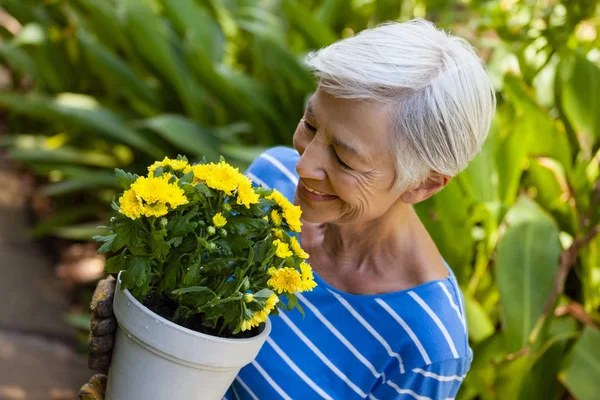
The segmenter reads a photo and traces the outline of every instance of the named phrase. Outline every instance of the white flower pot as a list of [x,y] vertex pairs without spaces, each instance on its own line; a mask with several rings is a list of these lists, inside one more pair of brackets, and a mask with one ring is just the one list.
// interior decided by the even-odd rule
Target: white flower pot
[[213,400],[221,400],[241,368],[254,360],[271,330],[271,324],[268,319],[263,330],[258,336],[246,339],[227,339],[200,333],[180,326],[165,319],[151,311],[135,299],[128,290],[121,291],[119,278],[114,298],[114,312],[118,322],[116,337],[108,379],[106,399],[111,400],[190,400],[194,399]]

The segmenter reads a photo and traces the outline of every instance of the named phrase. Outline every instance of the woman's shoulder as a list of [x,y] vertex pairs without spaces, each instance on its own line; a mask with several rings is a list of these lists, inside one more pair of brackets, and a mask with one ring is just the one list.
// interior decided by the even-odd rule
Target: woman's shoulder
[[290,200],[293,200],[294,193],[298,182],[298,176],[295,169],[299,154],[292,148],[281,146],[277,146],[266,150],[257,157],[251,164],[245,173],[256,185],[260,185],[269,189],[276,189]]

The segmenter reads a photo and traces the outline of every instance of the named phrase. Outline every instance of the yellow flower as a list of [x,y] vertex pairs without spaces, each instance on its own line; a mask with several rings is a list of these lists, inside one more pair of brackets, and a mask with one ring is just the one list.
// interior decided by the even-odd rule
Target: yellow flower
[[280,294],[284,292],[291,293],[302,291],[302,281],[300,273],[296,270],[294,268],[286,267],[278,269],[272,267],[268,269],[268,273],[271,277],[267,283],[271,289]]
[[126,190],[123,194],[119,201],[120,208],[120,212],[126,216],[131,219],[135,219],[139,218],[142,214],[141,204],[136,197],[135,193],[131,190]]
[[301,214],[301,210],[299,206],[291,205],[284,210],[284,217],[291,230],[295,232],[300,232],[302,224],[300,220]]
[[279,214],[277,210],[272,210],[270,216],[271,214],[271,220],[275,226],[280,226],[282,221],[281,215]]
[[314,276],[311,265],[303,261],[300,265],[302,284],[301,282],[302,290],[300,291],[312,291],[317,285],[314,280]]
[[271,294],[267,299],[265,309],[263,309],[263,311],[267,310],[269,314],[274,308],[279,301],[279,297],[277,295],[273,294]]
[[305,259],[309,258],[309,254],[304,251],[301,247],[296,237],[292,237],[291,240],[290,246],[295,255],[300,258]]
[[243,331],[251,329],[255,327],[259,326],[260,323],[265,322],[267,318],[270,313],[275,307],[279,300],[279,296],[272,294],[267,298],[265,306],[262,310],[255,312],[252,318],[247,320],[243,320],[240,324],[240,330]]
[[242,320],[241,324],[240,325],[240,330],[243,331],[249,330],[259,325],[255,322],[255,318],[253,317],[252,319],[246,320]]
[[261,310],[256,312],[254,318],[254,320],[258,323],[266,321],[266,320],[268,316],[275,307],[276,305],[279,301],[279,297],[275,294],[271,294],[267,299],[265,302],[265,307]]
[[192,172],[194,173],[194,178],[192,182],[194,185],[201,181],[205,181],[210,174],[212,170],[215,165],[212,163],[210,164],[200,164],[187,167],[184,171],[185,174]]
[[237,204],[243,205],[247,208],[249,208],[251,204],[257,204],[259,201],[259,195],[255,193],[251,183],[247,178],[242,180],[238,183],[237,198]]
[[188,166],[188,162],[184,160],[170,159],[166,157],[161,161],[157,161],[148,167],[149,176],[152,177],[155,170],[159,167],[165,168],[170,167],[174,171],[180,171],[185,170]]
[[283,210],[287,207],[292,205],[283,194],[282,194],[275,189],[274,188],[270,196],[265,197],[266,199],[275,201],[275,203],[281,207]]
[[282,240],[283,240],[283,233],[281,229],[279,229],[273,228],[272,230],[273,234],[277,239]]
[[206,178],[206,185],[214,189],[222,191],[228,195],[231,195],[233,191],[237,188],[240,174],[237,169],[223,161],[211,167],[210,172]]
[[269,221],[269,219],[267,215],[265,215],[262,219],[266,221]]
[[217,227],[223,227],[227,222],[226,218],[220,212],[216,214],[215,215],[212,219],[213,224]]
[[299,206],[295,206],[287,200],[284,195],[279,192],[274,188],[272,194],[265,198],[276,202],[281,208],[286,222],[292,231],[296,232],[300,232],[302,224],[300,220],[301,214],[301,210]]
[[245,293],[244,292],[243,297],[244,302],[249,303],[253,301],[254,297],[252,293]]
[[170,176],[163,176],[159,177],[141,177],[137,179],[123,195],[119,200],[120,208],[120,212],[132,219],[136,219],[143,215],[148,217],[152,216],[157,217],[163,216],[169,212],[169,208],[174,209],[181,205],[187,204],[188,200],[183,190],[175,183],[169,183]]
[[275,255],[280,258],[285,258],[290,257],[294,254],[290,251],[289,246],[287,243],[283,242],[279,239],[277,239],[273,241],[273,245],[277,246]]

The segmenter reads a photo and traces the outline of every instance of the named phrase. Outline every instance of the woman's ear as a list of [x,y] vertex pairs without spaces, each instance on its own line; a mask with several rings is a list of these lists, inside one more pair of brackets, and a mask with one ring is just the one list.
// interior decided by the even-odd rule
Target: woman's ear
[[415,204],[426,200],[444,187],[450,182],[452,178],[448,176],[440,174],[436,172],[431,172],[423,182],[418,186],[403,193],[400,197],[403,202],[409,204]]

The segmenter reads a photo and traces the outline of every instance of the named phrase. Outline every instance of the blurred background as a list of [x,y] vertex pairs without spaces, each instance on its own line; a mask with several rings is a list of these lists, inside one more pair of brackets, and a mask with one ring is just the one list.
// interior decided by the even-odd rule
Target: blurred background
[[288,145],[307,99],[315,89],[315,81],[302,64],[304,54],[384,21],[424,17],[473,43],[486,63],[498,94],[498,111],[488,139],[476,160],[445,189],[417,209],[459,280],[464,292],[474,362],[458,399],[600,399],[600,237],[598,231],[600,192],[600,8],[594,0],[156,0],[0,0],[0,399],[71,399],[89,375],[85,356],[89,315],[87,308],[96,281],[103,276],[104,257],[95,254],[97,244],[89,240],[110,217],[110,203],[117,189],[113,171],[116,167],[140,173],[154,160],[183,153],[193,159],[216,159],[221,154],[242,169],[265,148],[279,144]]

